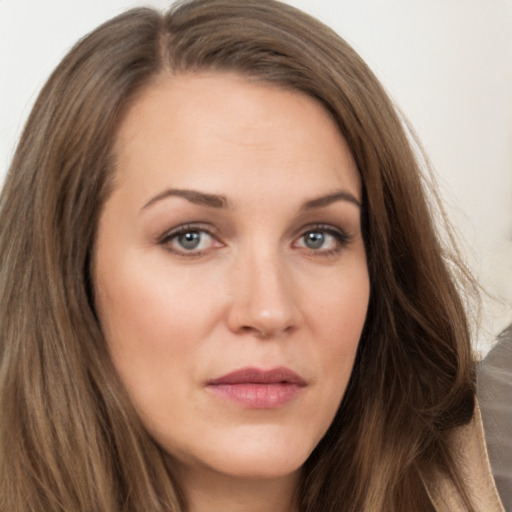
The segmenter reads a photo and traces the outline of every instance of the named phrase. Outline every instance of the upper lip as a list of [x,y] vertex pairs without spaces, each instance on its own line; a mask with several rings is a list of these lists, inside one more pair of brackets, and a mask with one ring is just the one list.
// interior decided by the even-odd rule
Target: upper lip
[[300,375],[285,367],[279,367],[267,370],[251,367],[236,370],[220,377],[212,379],[208,381],[208,385],[235,384],[251,383],[256,384],[271,384],[282,383],[295,384],[301,386],[305,386],[306,382]]

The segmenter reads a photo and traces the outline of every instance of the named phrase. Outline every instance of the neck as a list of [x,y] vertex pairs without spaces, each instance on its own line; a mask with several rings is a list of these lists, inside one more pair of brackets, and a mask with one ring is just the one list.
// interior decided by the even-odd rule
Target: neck
[[272,478],[240,478],[204,470],[194,470],[193,475],[183,471],[179,472],[178,478],[181,483],[187,503],[187,512],[298,512],[296,491],[299,483],[300,473]]

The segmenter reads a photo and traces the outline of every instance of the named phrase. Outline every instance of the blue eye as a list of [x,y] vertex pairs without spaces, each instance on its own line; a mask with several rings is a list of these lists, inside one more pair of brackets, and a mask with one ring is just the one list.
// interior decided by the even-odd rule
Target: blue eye
[[184,226],[168,234],[162,239],[161,244],[173,252],[185,255],[197,255],[211,248],[217,243],[215,239],[207,230]]
[[312,249],[320,249],[324,245],[326,238],[325,233],[319,231],[315,232],[311,231],[303,235],[304,244],[307,248]]
[[302,234],[296,243],[297,246],[324,255],[333,254],[339,251],[342,247],[348,243],[349,239],[348,235],[334,227],[318,227],[318,228],[307,231]]
[[192,250],[196,249],[200,246],[201,242],[201,233],[196,231],[189,231],[189,232],[174,236],[176,241],[183,249],[188,250]]

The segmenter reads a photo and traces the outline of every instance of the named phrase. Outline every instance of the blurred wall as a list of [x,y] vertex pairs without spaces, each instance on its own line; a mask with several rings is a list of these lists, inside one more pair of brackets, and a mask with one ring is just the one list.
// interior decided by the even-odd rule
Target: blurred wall
[[[351,43],[367,61],[415,128],[436,170],[438,183],[450,217],[459,232],[464,252],[472,269],[494,298],[485,300],[484,326],[479,335],[479,348],[485,351],[496,333],[512,320],[512,0],[302,0],[288,0],[290,4],[297,6],[324,21]],[[17,139],[37,93],[54,67],[77,39],[106,19],[130,7],[143,4],[165,8],[169,1],[93,0],[77,2],[62,0],[0,0],[0,181],[4,176]]]

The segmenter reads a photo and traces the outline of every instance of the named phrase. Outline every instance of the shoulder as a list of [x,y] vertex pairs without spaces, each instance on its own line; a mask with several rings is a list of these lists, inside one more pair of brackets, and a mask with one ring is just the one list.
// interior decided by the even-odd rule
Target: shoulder
[[[458,428],[453,432],[451,441],[452,443],[457,465],[464,480],[465,487],[469,490],[474,510],[478,512],[505,512],[500,500],[491,471],[484,436],[480,410],[477,403],[472,421],[467,425]],[[427,485],[429,493],[437,512],[466,512],[467,508],[462,503],[461,497],[450,479],[444,475],[440,475]]]
[[512,510],[512,362],[512,325],[498,337],[498,342],[483,361],[478,365],[478,393],[482,414],[483,425],[492,471],[504,505]]

